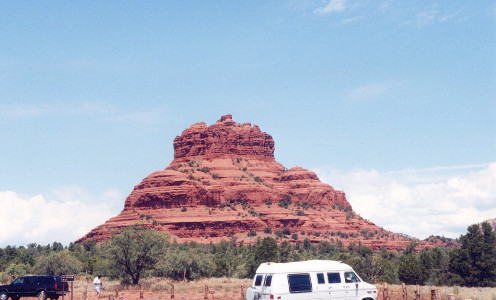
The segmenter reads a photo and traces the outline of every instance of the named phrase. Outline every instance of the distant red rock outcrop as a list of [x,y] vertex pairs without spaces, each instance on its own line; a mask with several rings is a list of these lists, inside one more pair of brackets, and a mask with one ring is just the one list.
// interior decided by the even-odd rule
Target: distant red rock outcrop
[[315,173],[300,167],[287,169],[274,160],[274,141],[271,135],[262,132],[258,126],[249,123],[239,124],[233,121],[231,115],[224,115],[216,124],[209,126],[202,122],[194,124],[174,139],[174,159],[166,169],[152,173],[141,181],[126,199],[123,212],[94,229],[76,242],[81,242],[92,239],[98,242],[109,238],[113,231],[137,224],[153,230],[166,232],[178,241],[217,242],[236,235],[238,241],[254,242],[258,236],[271,236],[296,242],[308,238],[315,242],[326,240],[333,242],[342,242],[345,246],[351,243],[361,243],[377,251],[382,247],[393,250],[402,249],[412,242],[410,238],[389,232],[362,218],[353,211],[344,193],[319,180]]

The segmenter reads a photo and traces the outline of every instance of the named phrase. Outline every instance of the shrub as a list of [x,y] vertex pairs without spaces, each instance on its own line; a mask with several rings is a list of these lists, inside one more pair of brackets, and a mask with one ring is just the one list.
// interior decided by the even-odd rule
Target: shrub
[[22,264],[12,263],[14,264],[11,264],[6,268],[5,273],[9,275],[14,278],[15,278],[26,275],[30,269],[28,265],[24,264],[20,263]]
[[208,167],[204,167],[198,170],[205,173],[209,173],[210,171]]
[[264,233],[269,234],[273,233],[272,232],[272,231],[271,227],[267,227],[264,229]]
[[249,234],[248,232],[248,237],[252,237],[257,236],[257,232],[253,230],[250,230]]
[[303,209],[306,210],[311,206],[306,203],[307,202],[300,203],[302,202],[298,202],[297,205]]
[[285,200],[281,200],[278,205],[281,207],[288,209],[288,208],[292,203],[291,197],[290,195],[286,195],[286,196]]
[[42,255],[33,268],[36,273],[41,275],[64,274],[75,274],[79,273],[82,269],[82,265],[80,261],[75,258],[71,256],[65,251],[55,253],[55,252],[46,255]]
[[167,252],[167,255],[159,262],[155,271],[155,276],[169,277],[178,280],[185,279],[189,280],[213,276],[212,275],[215,269],[215,265],[211,257],[200,248],[187,248],[183,249],[173,249]]
[[186,207],[182,207],[181,212],[186,212],[187,210],[187,208]]

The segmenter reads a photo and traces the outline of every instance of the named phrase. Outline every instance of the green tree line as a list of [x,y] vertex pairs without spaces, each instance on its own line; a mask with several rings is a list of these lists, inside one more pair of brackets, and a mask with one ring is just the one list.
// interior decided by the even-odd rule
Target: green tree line
[[137,284],[141,278],[153,276],[170,278],[176,280],[191,280],[208,277],[225,277],[252,278],[261,262],[286,262],[316,259],[337,260],[351,265],[364,280],[371,282],[441,285],[449,285],[491,287],[496,286],[496,234],[488,223],[469,225],[467,233],[460,238],[460,247],[450,249],[438,247],[420,250],[415,242],[401,252],[382,250],[374,252],[369,248],[360,244],[352,244],[345,248],[341,242],[320,241],[317,245],[308,239],[292,244],[286,240],[279,244],[273,237],[260,238],[253,244],[238,243],[235,238],[215,244],[204,244],[193,242],[179,243],[160,233],[144,230],[136,227],[117,232],[107,241],[98,245],[92,241],[64,246],[57,242],[44,246],[32,243],[26,246],[8,246],[0,249],[0,281],[7,282],[13,278],[27,274],[101,274],[107,277],[120,280],[124,283]]

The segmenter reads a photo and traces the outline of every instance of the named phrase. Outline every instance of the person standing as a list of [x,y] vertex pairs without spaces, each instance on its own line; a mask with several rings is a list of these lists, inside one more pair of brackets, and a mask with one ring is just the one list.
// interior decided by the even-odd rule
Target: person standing
[[93,282],[95,291],[96,291],[98,298],[100,295],[101,289],[102,287],[101,274],[98,274],[97,278],[96,276]]

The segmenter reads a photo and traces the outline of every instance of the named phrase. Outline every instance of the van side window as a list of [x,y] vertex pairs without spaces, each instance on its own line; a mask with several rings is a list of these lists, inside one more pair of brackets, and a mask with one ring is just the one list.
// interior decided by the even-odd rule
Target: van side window
[[299,293],[312,292],[312,287],[311,283],[310,276],[309,274],[289,274],[288,277],[289,289],[290,293]]
[[256,278],[255,282],[255,286],[260,286],[262,282],[263,276],[264,275],[257,275]]
[[318,284],[325,284],[324,274],[322,273],[317,273],[317,276]]
[[271,285],[272,275],[268,275],[265,277],[264,286],[266,287],[270,287]]
[[353,272],[345,272],[345,282],[347,283],[351,283],[360,282],[360,280],[357,275]]
[[340,274],[338,273],[327,273],[328,281],[328,283],[341,283],[341,281]]

